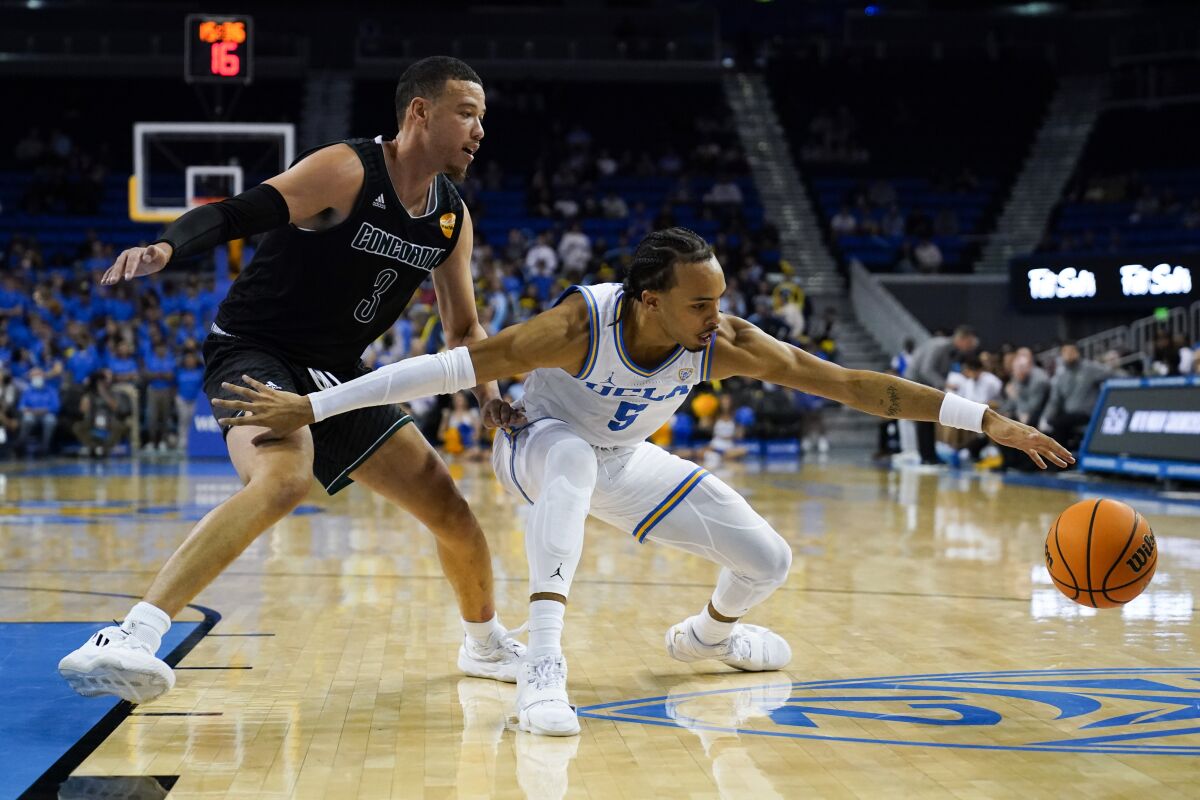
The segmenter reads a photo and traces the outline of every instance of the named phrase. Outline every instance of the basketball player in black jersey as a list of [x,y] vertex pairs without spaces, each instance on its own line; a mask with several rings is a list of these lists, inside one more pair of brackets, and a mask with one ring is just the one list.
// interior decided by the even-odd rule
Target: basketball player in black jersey
[[[152,246],[124,251],[101,280],[106,285],[158,272],[174,260],[199,254],[225,241],[269,231],[248,267],[232,286],[205,341],[205,390],[210,398],[227,397],[220,385],[250,374],[302,395],[367,373],[359,358],[364,348],[392,326],[423,281],[432,275],[447,345],[454,348],[486,337],[477,317],[470,266],[473,235],[470,216],[451,180],[463,180],[484,135],[485,96],[477,73],[456,58],[434,57],[414,63],[401,78],[395,94],[399,131],[394,141],[359,139],[322,146],[301,155],[285,172],[238,196],[184,213]],[[356,480],[411,513],[434,533],[443,569],[456,593],[466,633],[458,665],[467,674],[514,682],[522,646],[507,635],[494,613],[490,552],[482,531],[439,457],[399,405],[366,409],[274,439],[252,426],[229,430],[225,441],[244,488],[204,516],[158,574],[145,596],[118,627],[105,628],[59,663],[60,674],[82,695],[114,694],[134,703],[150,701],[174,686],[173,670],[155,655],[172,617],[213,580],[258,536],[293,510],[306,496],[314,474],[331,495]],[[513,414],[492,383],[474,388],[486,418],[495,425],[509,424]]]

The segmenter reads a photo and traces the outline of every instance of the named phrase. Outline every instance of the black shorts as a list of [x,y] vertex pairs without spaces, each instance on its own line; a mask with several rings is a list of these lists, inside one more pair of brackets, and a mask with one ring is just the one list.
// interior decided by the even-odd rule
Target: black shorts
[[[221,387],[222,382],[245,385],[240,377],[244,374],[280,389],[303,395],[356,378],[371,371],[360,363],[335,370],[320,370],[301,366],[267,348],[239,337],[211,332],[203,344],[205,367],[203,388],[210,401],[216,398],[243,399]],[[314,447],[313,473],[331,496],[352,482],[350,475],[394,433],[413,419],[401,405],[387,405],[360,409],[335,416],[310,426]],[[213,414],[218,420],[239,413],[213,406]]]

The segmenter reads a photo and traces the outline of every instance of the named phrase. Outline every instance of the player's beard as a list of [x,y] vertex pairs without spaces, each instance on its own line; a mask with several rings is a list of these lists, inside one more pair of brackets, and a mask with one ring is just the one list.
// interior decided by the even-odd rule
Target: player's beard
[[456,184],[460,184],[464,182],[466,178],[469,169],[469,165],[460,168],[454,164],[447,164],[444,173],[448,177]]

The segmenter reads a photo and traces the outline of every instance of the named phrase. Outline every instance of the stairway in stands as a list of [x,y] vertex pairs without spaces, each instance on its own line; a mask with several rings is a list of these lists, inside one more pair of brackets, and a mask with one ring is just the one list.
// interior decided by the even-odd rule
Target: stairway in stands
[[[822,238],[822,224],[807,195],[765,81],[760,75],[744,73],[726,75],[722,84],[736,123],[739,137],[764,208],[765,218],[779,230],[782,256],[796,269],[797,279],[812,299],[814,314],[819,317],[826,307],[833,306],[839,311],[835,334],[840,364],[851,368],[882,369],[888,362],[888,355],[857,320],[850,302],[845,281]],[[834,446],[874,446],[878,419],[847,409],[828,412],[826,420]]]
[[1107,88],[1107,76],[1070,76],[1062,79],[1050,104],[1045,118],[1002,212],[976,266],[977,272],[1006,272],[1011,258],[1033,252],[1044,234],[1049,219],[1080,159],[1102,108]]

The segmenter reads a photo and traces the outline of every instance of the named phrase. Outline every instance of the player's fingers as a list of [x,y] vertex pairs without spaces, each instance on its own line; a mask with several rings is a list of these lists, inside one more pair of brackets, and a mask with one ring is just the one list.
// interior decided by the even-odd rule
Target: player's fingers
[[268,386],[247,375],[243,375],[242,379],[257,391],[265,393],[273,390]]
[[212,404],[217,407],[229,409],[237,411],[244,411],[249,412],[254,409],[254,404],[249,402],[220,398],[214,398]]
[[1065,460],[1055,453],[1051,451],[1043,453],[1044,457],[1060,468],[1065,469],[1069,466]]
[[124,270],[124,279],[129,280],[135,277],[137,273],[137,269],[140,264],[142,255],[145,251],[141,248],[135,248],[127,252],[123,255],[125,265]]
[[244,415],[242,416],[234,416],[226,417],[220,420],[221,424],[230,427],[249,425],[261,425],[261,422],[253,419],[252,415]]
[[123,277],[127,251],[123,251],[117,258],[113,265],[107,270],[102,280],[105,285],[111,285],[119,281]]
[[518,426],[526,424],[527,420],[523,412],[519,411],[514,411],[514,414],[509,423],[512,426]]
[[258,394],[255,390],[235,384],[227,382],[223,382],[221,388],[252,400],[258,399]]
[[1027,454],[1040,469],[1046,469],[1047,467],[1040,454],[1035,450],[1027,450]]

